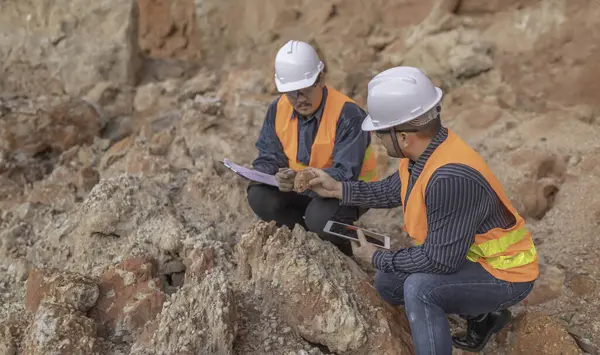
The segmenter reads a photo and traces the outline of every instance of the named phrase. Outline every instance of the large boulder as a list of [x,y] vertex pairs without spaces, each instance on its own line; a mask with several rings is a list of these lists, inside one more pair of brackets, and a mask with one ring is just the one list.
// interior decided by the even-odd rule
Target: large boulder
[[100,355],[99,343],[97,341],[94,321],[88,318],[82,313],[64,305],[47,302],[43,302],[40,306],[36,313],[33,321],[30,325],[25,340],[25,344],[23,354],[30,355],[55,354],[65,355],[70,354],[81,354]]
[[97,302],[99,295],[99,290],[97,285],[94,280],[79,274],[49,269],[44,269],[34,268],[31,271],[27,280],[27,288],[26,307],[31,313],[36,313],[42,301],[46,300],[55,303],[61,304],[75,309],[83,313],[91,309]]
[[[139,176],[121,175],[100,181],[68,219],[64,220],[60,225],[49,224],[42,233],[47,233],[48,237],[39,241],[32,250],[34,260],[45,263],[71,266],[76,270],[87,270],[97,267],[101,268],[122,260],[130,255],[145,253],[156,256],[165,253],[176,253],[180,250],[182,243],[189,235],[178,216],[169,196],[168,190],[160,184]],[[49,255],[48,250],[54,250]]]
[[140,256],[128,258],[118,265],[110,266],[103,274],[99,282],[99,295],[97,303],[90,311],[90,317],[96,321],[100,335],[117,342],[126,341],[130,342],[137,337],[146,323],[154,318],[161,310],[165,299],[165,295],[162,290],[162,281],[157,277],[158,267],[156,261],[149,257]]
[[171,298],[155,321],[148,325],[145,331],[131,350],[131,354],[145,355],[158,354],[231,354],[236,333],[236,306],[232,287],[223,271],[217,269],[209,273],[199,281],[187,283]]
[[33,313],[33,319],[27,329],[23,344],[23,354],[31,355],[52,354],[102,354],[101,344],[96,337],[96,326],[93,320],[86,317],[86,313],[96,302],[98,298],[98,287],[93,280],[80,274],[52,269],[35,269],[31,271],[27,284],[27,291],[26,304],[29,311]]
[[15,160],[24,159],[49,151],[58,152],[63,152],[76,145],[89,144],[93,143],[93,137],[99,135],[104,123],[102,115],[93,104],[80,99],[70,98],[66,96],[58,96],[54,97],[40,97],[33,100],[20,99],[16,98],[8,99],[2,103],[6,109],[4,114],[0,113],[0,149],[15,157]]
[[347,354],[412,354],[409,326],[405,315],[379,298],[366,273],[353,261],[342,254],[330,243],[321,241],[314,233],[306,233],[299,225],[292,232],[286,227],[277,229],[274,223],[259,222],[254,228],[243,236],[235,251],[240,274],[243,279],[248,279],[259,287],[263,294],[300,336],[311,342],[324,345],[332,352]]
[[[70,1],[51,1],[47,0],[32,2],[12,0],[3,2],[0,6],[0,54],[1,67],[10,68],[0,86],[0,90],[26,93],[32,95],[37,93],[62,92],[77,96],[83,93],[100,81],[110,81],[117,84],[132,84],[136,82],[137,72],[140,60],[137,42],[138,28],[138,12],[136,0],[105,0],[90,2],[84,0]],[[55,77],[61,83],[56,85]],[[38,87],[38,80],[43,84]],[[43,85],[47,81],[52,84]]]
[[[105,124],[104,116],[95,104],[81,99],[60,95],[58,96],[41,96],[31,100],[20,97],[10,96],[5,99],[0,99],[0,182],[0,201],[5,200],[10,209],[11,203],[19,204],[25,202],[50,206],[56,211],[66,211],[73,207],[78,196],[85,195],[96,182],[96,171],[92,167],[93,157],[84,163],[75,158],[78,152],[83,152],[82,146],[89,147],[93,145]],[[23,191],[28,193],[23,197]]]
[[441,81],[443,85],[452,87],[458,85],[458,80],[471,78],[489,70],[493,67],[493,58],[491,54],[491,43],[485,40],[478,31],[469,29],[460,28],[426,36],[409,46],[408,50],[396,61],[392,61],[392,65],[405,65],[418,67],[430,77]]

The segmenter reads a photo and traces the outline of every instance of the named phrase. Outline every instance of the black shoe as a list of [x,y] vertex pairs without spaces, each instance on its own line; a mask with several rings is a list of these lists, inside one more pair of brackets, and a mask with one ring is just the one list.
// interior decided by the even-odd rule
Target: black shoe
[[511,313],[508,309],[497,312],[493,312],[478,318],[475,320],[468,320],[467,333],[452,337],[454,346],[460,349],[472,352],[478,352],[483,349],[493,334],[499,332],[503,327],[507,325],[511,318]]

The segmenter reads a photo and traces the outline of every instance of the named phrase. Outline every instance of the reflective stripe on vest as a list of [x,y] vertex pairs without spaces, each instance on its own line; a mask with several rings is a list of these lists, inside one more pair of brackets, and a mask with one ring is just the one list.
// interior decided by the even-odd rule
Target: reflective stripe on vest
[[[467,259],[473,262],[478,262],[482,257],[491,266],[495,269],[504,270],[529,264],[535,261],[537,254],[535,246],[532,242],[531,247],[527,250],[518,252],[513,255],[498,255],[506,252],[508,248],[524,239],[529,232],[524,226],[519,229],[506,233],[506,235],[498,239],[493,239],[478,245],[474,243],[470,248],[467,255]],[[417,245],[421,245],[423,242],[416,242]]]
[[[345,103],[349,102],[356,103],[346,96],[335,90],[327,87],[328,92],[320,123],[315,139],[311,148],[311,154],[309,166],[321,169],[328,168],[333,165],[332,157],[333,153],[338,120]],[[296,119],[291,119],[293,112],[293,107],[285,95],[282,95],[278,102],[275,123],[275,127],[276,133],[281,143],[290,168],[296,171],[306,168],[306,166],[297,160],[298,146],[298,123]],[[375,154],[371,143],[365,151],[365,154],[359,178],[360,180],[369,182],[378,180],[377,164]]]
[[[486,180],[507,209],[514,215],[516,222],[512,228],[506,229],[496,228],[482,234],[477,234],[466,256],[469,261],[480,263],[490,274],[499,279],[511,282],[525,282],[535,280],[539,274],[539,262],[537,252],[530,234],[525,225],[524,219],[518,214],[507,197],[500,183],[484,161],[476,152],[450,130],[448,130],[448,138],[433,152],[415,183],[409,198],[405,202],[408,183],[401,184],[401,195],[405,224],[404,228],[417,245],[423,244],[427,236],[427,214],[425,202],[425,193],[428,181],[436,170],[443,165],[456,163],[466,165],[478,171]],[[408,159],[401,159],[399,166],[399,171],[402,182],[409,182]]]
[[535,261],[537,254],[535,246],[532,241],[529,249],[515,253],[512,255],[499,255],[506,252],[511,246],[520,242],[530,234],[524,226],[518,229],[510,231],[498,239],[490,240],[481,244],[471,246],[467,255],[467,259],[476,263],[481,258],[485,258],[485,261],[495,269],[504,270],[529,264]]

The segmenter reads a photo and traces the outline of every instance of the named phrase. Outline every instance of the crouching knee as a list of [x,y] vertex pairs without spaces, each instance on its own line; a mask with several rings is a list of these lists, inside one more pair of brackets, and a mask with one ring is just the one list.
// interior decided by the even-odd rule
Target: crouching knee
[[253,211],[260,219],[268,221],[273,220],[279,207],[277,201],[276,191],[267,186],[261,185],[253,185],[248,188],[248,204]]
[[324,232],[324,228],[329,219],[333,218],[335,211],[335,207],[331,201],[324,200],[319,198],[314,198],[307,207],[305,214],[305,222],[308,229],[312,232],[316,233],[323,239],[327,240],[329,236]]
[[375,288],[378,293],[380,298],[392,305],[398,305],[403,304],[403,300],[404,278],[392,273],[385,273],[377,271],[374,284]]
[[435,276],[430,274],[419,273],[409,275],[404,284],[404,299],[407,304],[417,301],[428,301],[427,297],[432,297],[432,290],[435,288],[434,281]]

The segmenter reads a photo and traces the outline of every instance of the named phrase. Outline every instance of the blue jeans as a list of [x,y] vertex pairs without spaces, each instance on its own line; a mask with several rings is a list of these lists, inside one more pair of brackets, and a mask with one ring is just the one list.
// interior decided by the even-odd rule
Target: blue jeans
[[457,273],[444,275],[420,273],[412,274],[400,274],[377,272],[375,280],[375,287],[382,299],[393,305],[404,304],[411,329],[412,339],[417,355],[444,355],[452,353],[452,341],[448,322],[446,314],[456,314],[468,319],[482,314],[505,309],[523,300],[533,288],[534,282],[511,283],[497,279],[490,274],[478,263],[466,261]]

